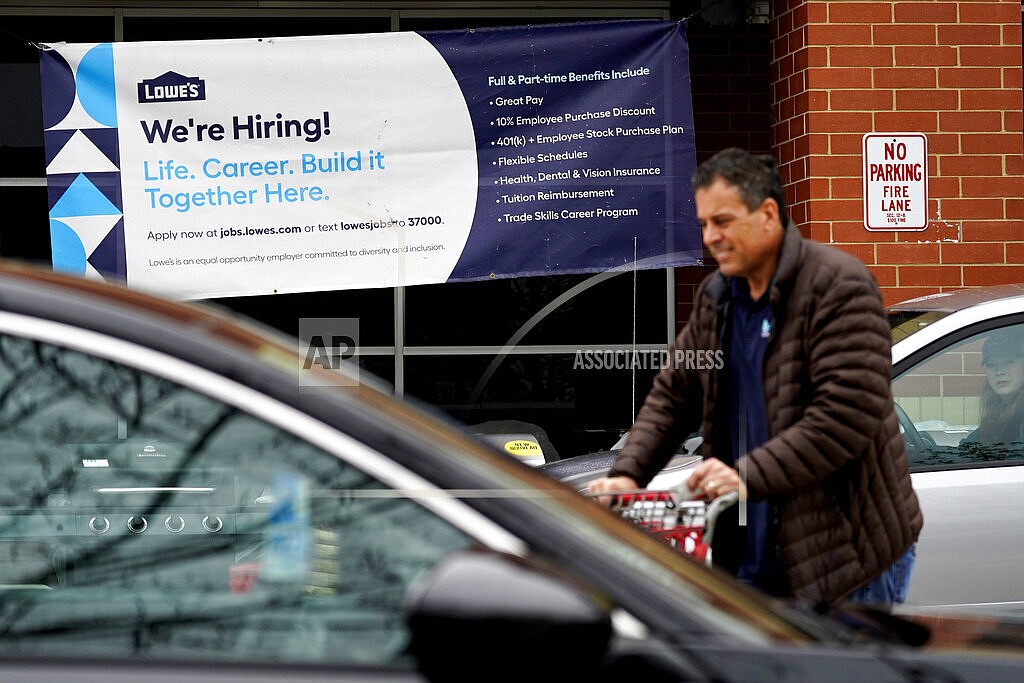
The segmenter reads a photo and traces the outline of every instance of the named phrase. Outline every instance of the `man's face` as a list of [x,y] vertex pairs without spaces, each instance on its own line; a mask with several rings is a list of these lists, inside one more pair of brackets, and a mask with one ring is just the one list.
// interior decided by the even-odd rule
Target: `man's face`
[[740,198],[736,188],[719,178],[706,188],[698,189],[695,193],[697,216],[702,232],[703,242],[718,263],[723,274],[728,276],[750,278],[770,277],[774,271],[775,262],[781,237],[777,203],[769,198],[754,211],[750,211]]

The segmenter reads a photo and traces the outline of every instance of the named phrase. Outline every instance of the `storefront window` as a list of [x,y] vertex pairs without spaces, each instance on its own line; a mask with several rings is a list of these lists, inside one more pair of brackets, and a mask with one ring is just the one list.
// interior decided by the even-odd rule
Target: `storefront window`
[[[568,455],[609,446],[631,421],[635,403],[645,395],[654,372],[647,367],[595,369],[579,365],[577,353],[613,350],[625,362],[624,350],[664,348],[673,330],[675,300],[664,269],[599,277],[589,274],[533,277],[406,287],[226,298],[210,301],[296,337],[301,318],[358,318],[361,368],[394,385],[397,393],[429,402],[468,424],[498,419],[525,419],[542,425]],[[412,6],[358,10],[251,10],[189,9],[170,3],[126,8],[117,16],[111,7],[90,7],[88,16],[64,14],[56,3],[34,10],[0,10],[0,137],[0,202],[21,208],[22,220],[0,232],[0,256],[49,264],[51,259],[37,48],[30,43],[191,40],[467,29],[478,27],[632,18],[667,18],[667,7],[638,8],[625,2],[621,8],[509,11],[500,17],[484,7],[475,14],[416,3]]]

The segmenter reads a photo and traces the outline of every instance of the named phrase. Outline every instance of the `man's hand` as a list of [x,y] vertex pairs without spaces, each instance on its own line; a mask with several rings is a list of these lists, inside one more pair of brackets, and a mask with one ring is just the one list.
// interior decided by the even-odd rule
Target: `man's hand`
[[688,481],[688,487],[696,494],[704,493],[710,500],[733,491],[738,491],[741,499],[746,499],[747,494],[745,484],[741,481],[737,471],[715,458],[705,460],[695,468]]
[[[587,490],[590,495],[605,494],[612,494],[622,492],[634,491],[639,488],[637,482],[629,476],[618,476],[602,478],[589,483]],[[601,496],[598,501],[607,506],[610,502],[609,496]]]

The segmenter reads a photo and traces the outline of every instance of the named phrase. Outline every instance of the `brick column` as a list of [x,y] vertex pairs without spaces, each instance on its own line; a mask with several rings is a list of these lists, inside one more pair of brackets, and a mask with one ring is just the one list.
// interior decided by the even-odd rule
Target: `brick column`
[[[1019,0],[948,2],[775,0],[772,21],[772,150],[779,160],[793,219],[809,237],[839,246],[867,263],[882,287],[886,303],[952,288],[1024,281],[1024,139],[1022,133],[1022,84],[1021,7]],[[928,227],[922,232],[869,232],[863,225],[861,137],[868,132],[919,132],[928,136]]]

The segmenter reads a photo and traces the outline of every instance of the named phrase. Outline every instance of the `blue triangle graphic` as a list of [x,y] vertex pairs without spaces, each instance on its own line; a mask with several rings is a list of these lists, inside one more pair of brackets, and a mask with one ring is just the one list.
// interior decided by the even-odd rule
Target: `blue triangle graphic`
[[122,213],[83,174],[79,174],[49,212],[52,218],[105,215],[116,215]]
[[117,128],[111,128],[107,129],[84,129],[81,131],[85,137],[91,141],[98,150],[106,156],[116,167],[120,168],[119,157],[118,132]]
[[88,257],[88,262],[104,276],[124,281],[127,277],[125,244],[123,219],[120,219]]
[[121,174],[118,170],[117,172],[87,172],[83,174],[93,185],[115,207],[117,213],[123,213],[123,208],[121,205]]
[[47,183],[48,205],[50,211],[52,211],[53,207],[61,198],[74,179],[74,174],[51,174],[47,176]]
[[44,131],[45,151],[45,163],[48,166],[67,143],[76,131],[74,130],[52,130],[48,131]]

